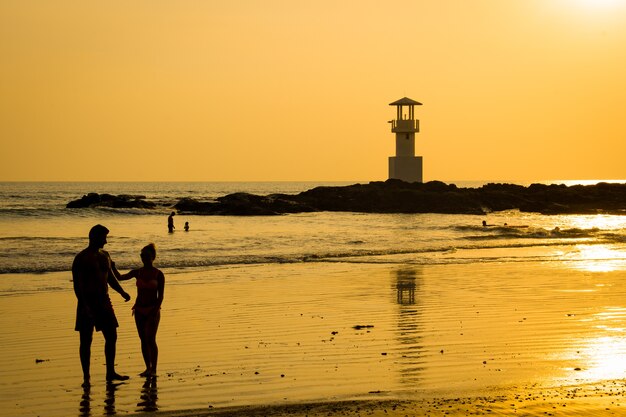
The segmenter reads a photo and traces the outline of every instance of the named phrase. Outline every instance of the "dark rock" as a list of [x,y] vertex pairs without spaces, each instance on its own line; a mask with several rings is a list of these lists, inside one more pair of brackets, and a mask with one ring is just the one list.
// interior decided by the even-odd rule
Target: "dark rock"
[[146,196],[136,195],[118,195],[90,193],[80,198],[80,199],[69,202],[65,207],[70,208],[108,207],[115,208],[133,208],[152,209],[157,206],[153,203],[145,200]]
[[183,213],[188,213],[214,215],[277,215],[287,213],[294,213],[315,211],[314,209],[303,204],[289,199],[290,196],[278,194],[263,196],[240,192],[217,198],[217,202],[200,202],[191,198],[184,198],[174,205],[174,208]]
[[187,197],[181,199],[173,206],[177,211],[181,213],[188,212],[197,212],[201,213],[206,212],[211,212],[217,208],[218,204],[213,202],[201,202],[193,198]]
[[[483,214],[488,212],[518,209],[523,212],[536,212],[544,214],[593,214],[597,213],[626,214],[626,184],[601,183],[587,186],[579,185],[574,186],[533,184],[528,187],[512,184],[488,184],[478,188],[459,188],[455,185],[436,181],[424,183],[407,183],[396,179],[338,187],[324,186],[311,189],[295,195],[277,194],[262,196],[246,193],[235,193],[220,197],[213,201],[199,201],[192,198],[183,198],[172,207],[183,213],[214,215],[276,215],[280,214],[322,211],[332,211],[374,213],[424,213]],[[143,196],[113,195],[92,193],[70,203],[66,207],[127,207],[154,208],[155,204],[145,201]]]
[[527,212],[537,212],[545,214],[603,213],[626,214],[626,184],[613,184],[601,183],[596,185],[576,186],[534,184],[528,187],[512,184],[488,184],[479,188],[460,188],[437,181],[410,184],[397,180],[389,180],[385,182],[372,182],[366,185],[357,184],[345,187],[318,187],[291,197],[295,201],[304,203],[308,206],[325,211],[343,211],[389,213],[436,213],[481,214],[488,212],[516,209]]

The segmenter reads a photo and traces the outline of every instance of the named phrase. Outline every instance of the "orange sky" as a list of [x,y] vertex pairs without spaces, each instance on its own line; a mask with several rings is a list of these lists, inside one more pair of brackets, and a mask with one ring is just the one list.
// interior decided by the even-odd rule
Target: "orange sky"
[[175,181],[328,180],[363,181],[387,179],[387,158],[395,153],[394,137],[387,122],[396,115],[389,103],[406,95],[425,104],[416,111],[421,124],[415,151],[424,157],[424,180],[626,179],[626,0],[354,0],[271,0],[207,1],[184,0],[92,1],[3,0],[0,6],[0,180],[170,180]]

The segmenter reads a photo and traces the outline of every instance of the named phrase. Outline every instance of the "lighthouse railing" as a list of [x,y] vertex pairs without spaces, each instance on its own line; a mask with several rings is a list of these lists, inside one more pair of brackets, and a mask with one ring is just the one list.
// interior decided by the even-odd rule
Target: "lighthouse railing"
[[392,132],[419,132],[419,120],[409,119],[403,120],[391,120],[392,128]]

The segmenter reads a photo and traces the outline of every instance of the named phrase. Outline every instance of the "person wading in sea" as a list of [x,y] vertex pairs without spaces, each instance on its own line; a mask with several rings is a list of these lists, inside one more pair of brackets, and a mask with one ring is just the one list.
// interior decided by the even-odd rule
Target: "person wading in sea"
[[168,231],[169,233],[173,233],[175,229],[173,215],[174,217],[176,213],[175,212],[171,212],[171,213],[168,217]]

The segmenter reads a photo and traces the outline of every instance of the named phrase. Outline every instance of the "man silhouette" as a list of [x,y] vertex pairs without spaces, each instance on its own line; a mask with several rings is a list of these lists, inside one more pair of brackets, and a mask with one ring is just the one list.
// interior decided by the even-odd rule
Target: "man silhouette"
[[90,382],[90,365],[91,347],[94,328],[102,333],[105,339],[106,381],[125,380],[129,377],[115,373],[115,360],[118,323],[108,294],[109,286],[119,293],[126,301],[130,301],[130,295],[124,291],[116,277],[120,275],[107,252],[102,249],[107,242],[108,228],[98,224],[89,231],[89,245],[75,257],[72,268],[74,291],[78,300],[75,330],[80,332],[80,357],[84,380],[83,386],[88,386]]

